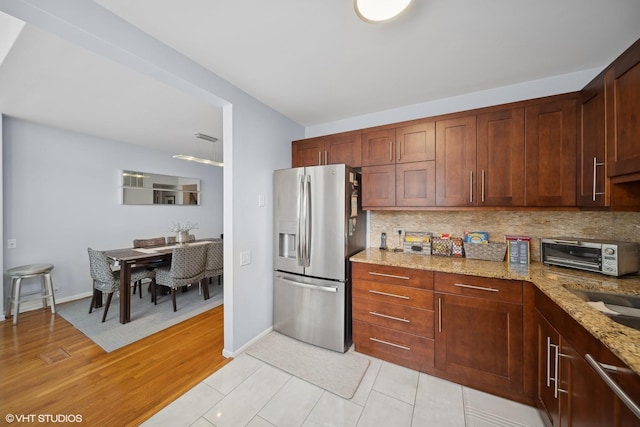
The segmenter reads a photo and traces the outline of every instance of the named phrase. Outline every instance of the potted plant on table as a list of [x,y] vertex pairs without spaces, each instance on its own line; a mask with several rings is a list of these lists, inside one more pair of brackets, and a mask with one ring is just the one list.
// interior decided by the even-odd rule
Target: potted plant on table
[[180,244],[185,243],[190,240],[189,237],[190,231],[198,228],[197,224],[189,222],[174,222],[171,229],[176,235],[176,243]]

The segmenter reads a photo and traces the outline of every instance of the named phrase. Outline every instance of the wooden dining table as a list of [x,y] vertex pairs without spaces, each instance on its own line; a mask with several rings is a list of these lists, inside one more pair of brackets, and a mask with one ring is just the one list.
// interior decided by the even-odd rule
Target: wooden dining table
[[120,323],[124,324],[131,321],[131,273],[133,266],[137,267],[165,262],[170,263],[174,248],[209,243],[220,239],[200,239],[186,243],[165,245],[155,247],[135,248],[124,248],[104,251],[105,255],[110,259],[114,266],[119,266],[120,270]]

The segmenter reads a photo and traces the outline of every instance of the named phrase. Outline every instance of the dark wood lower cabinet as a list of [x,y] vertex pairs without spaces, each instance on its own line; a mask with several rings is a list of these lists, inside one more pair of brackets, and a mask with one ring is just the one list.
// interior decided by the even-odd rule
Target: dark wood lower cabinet
[[505,397],[521,400],[523,391],[523,312],[522,305],[482,298],[435,293],[436,310],[435,359],[435,368],[438,375],[457,382]]
[[537,404],[543,414],[543,419],[548,426],[595,427],[609,426],[613,427],[640,426],[640,420],[618,397],[587,361],[587,355],[597,362],[616,367],[617,373],[607,373],[624,392],[638,403],[640,398],[640,377],[631,371],[595,338],[565,312],[538,291],[536,297],[536,317],[538,364],[538,383]]
[[[362,263],[354,263],[352,271],[353,283],[353,340],[356,351],[502,397],[538,407],[547,427],[639,427],[640,419],[601,376],[606,375],[633,401],[640,404],[640,376],[633,372],[596,338],[540,290],[525,282],[472,276]],[[603,371],[598,373],[593,364]]]

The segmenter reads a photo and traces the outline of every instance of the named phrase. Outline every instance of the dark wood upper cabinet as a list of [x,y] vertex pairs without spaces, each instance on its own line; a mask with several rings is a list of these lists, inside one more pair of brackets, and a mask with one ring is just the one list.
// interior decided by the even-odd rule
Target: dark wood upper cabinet
[[362,155],[361,162],[362,166],[370,166],[391,164],[395,164],[395,128],[363,132],[362,137]]
[[361,167],[361,134],[359,131],[329,136],[325,141],[324,148],[327,156],[325,164],[345,164],[352,167]]
[[405,163],[435,160],[435,122],[426,122],[413,125],[402,127],[396,129],[396,148],[397,154],[396,163]]
[[382,165],[380,166],[366,166],[362,168],[362,203],[363,207],[392,207],[396,205],[396,182],[395,165]]
[[395,166],[396,178],[396,206],[435,206],[435,161],[425,161],[421,162],[417,162],[398,164]]
[[578,168],[578,205],[584,207],[601,207],[609,205],[608,179],[606,173],[605,97],[605,80],[604,75],[600,75],[584,88],[581,93],[581,101],[579,115]]
[[318,138],[313,138],[295,141],[292,142],[292,167],[296,167],[315,166],[323,164],[324,138],[320,137]]
[[[363,132],[362,152],[363,174],[363,207],[426,207],[435,206],[435,124],[432,120],[395,128],[391,128],[367,132]],[[395,188],[389,187],[392,182]]]
[[474,206],[477,200],[473,190],[477,179],[476,168],[476,115],[436,121],[436,206]]
[[327,136],[294,141],[292,143],[292,167],[301,167],[343,163],[353,167],[361,167],[361,131],[356,131]]
[[477,183],[478,206],[524,206],[525,170],[525,132],[524,107],[516,107],[477,115],[477,172],[478,176]]
[[526,206],[553,207],[576,206],[576,100],[569,98],[561,100],[555,100],[526,106],[525,111],[526,130],[525,135],[526,158],[525,175],[526,184],[525,201]]
[[[606,77],[607,106],[608,160],[608,177],[619,177],[625,175],[640,174],[640,39],[622,54],[614,63]],[[636,176],[628,179],[640,180],[640,176]]]

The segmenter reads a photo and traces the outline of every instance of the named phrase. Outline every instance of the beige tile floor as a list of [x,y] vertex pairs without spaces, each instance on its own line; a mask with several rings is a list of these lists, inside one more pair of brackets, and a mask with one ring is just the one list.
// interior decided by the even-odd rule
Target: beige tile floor
[[536,409],[373,358],[365,375],[352,399],[344,399],[245,354],[241,354],[228,364],[145,422],[143,426],[185,426],[208,427],[214,426],[289,427],[333,426],[340,427],[421,427],[425,426],[442,427],[544,427],[543,423]]

